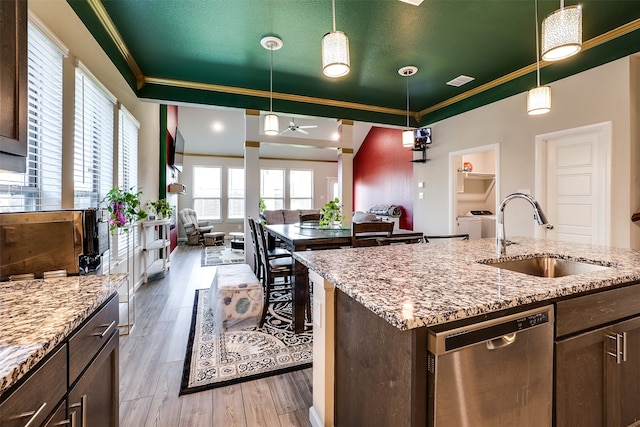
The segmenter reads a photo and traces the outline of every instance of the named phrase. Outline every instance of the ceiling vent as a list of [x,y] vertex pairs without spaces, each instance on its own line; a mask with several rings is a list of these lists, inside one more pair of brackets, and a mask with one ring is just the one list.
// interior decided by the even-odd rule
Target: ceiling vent
[[448,85],[452,86],[459,87],[474,80],[475,78],[468,76],[464,75],[460,75],[446,83]]
[[415,6],[419,6],[424,0],[399,0],[402,2],[410,4]]

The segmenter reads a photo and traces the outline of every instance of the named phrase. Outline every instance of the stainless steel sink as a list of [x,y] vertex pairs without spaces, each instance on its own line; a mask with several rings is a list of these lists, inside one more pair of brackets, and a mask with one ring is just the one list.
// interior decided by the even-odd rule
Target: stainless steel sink
[[580,274],[603,270],[610,268],[610,266],[603,265],[582,261],[560,258],[549,255],[545,255],[531,258],[514,260],[504,260],[481,262],[482,263],[494,267],[540,277],[553,278]]

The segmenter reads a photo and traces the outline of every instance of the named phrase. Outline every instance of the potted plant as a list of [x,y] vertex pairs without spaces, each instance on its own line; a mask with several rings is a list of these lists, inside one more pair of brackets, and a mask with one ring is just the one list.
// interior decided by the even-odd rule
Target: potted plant
[[330,228],[341,223],[344,217],[341,214],[341,205],[339,200],[340,199],[336,198],[326,203],[321,209],[321,218],[319,223],[320,227],[325,228]]
[[133,225],[137,220],[147,218],[147,213],[140,208],[140,197],[142,193],[141,189],[136,190],[132,187],[128,189],[112,188],[101,202],[106,204],[107,209],[110,213],[109,227],[112,232],[118,229],[122,229],[124,231],[128,231],[130,225]]
[[167,219],[171,217],[173,211],[171,206],[166,199],[161,199],[154,201],[148,201],[149,210],[155,214],[158,219]]

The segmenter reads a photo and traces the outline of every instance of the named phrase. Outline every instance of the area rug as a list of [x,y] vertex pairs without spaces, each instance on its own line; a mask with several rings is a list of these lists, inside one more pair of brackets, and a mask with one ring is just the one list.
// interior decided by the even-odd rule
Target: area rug
[[239,263],[245,263],[244,252],[231,250],[230,248],[223,246],[205,246],[202,252],[201,261],[201,266],[215,266]]
[[312,334],[310,326],[304,333],[294,334],[290,319],[292,306],[291,302],[276,302],[271,305],[263,328],[223,333],[217,333],[213,315],[208,302],[208,289],[196,290],[193,314],[180,391],[180,395],[187,394],[306,368],[312,366]]

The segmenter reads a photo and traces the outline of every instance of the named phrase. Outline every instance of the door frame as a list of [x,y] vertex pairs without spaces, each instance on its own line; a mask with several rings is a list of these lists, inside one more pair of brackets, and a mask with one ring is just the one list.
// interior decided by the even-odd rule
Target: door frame
[[[605,197],[603,210],[604,232],[604,245],[611,245],[611,163],[612,155],[611,151],[612,127],[612,123],[609,121],[558,131],[536,135],[535,140],[535,193],[538,200],[543,206],[547,206],[547,140],[572,136],[588,133],[601,133],[604,146],[603,150],[605,154],[604,163],[604,171],[605,178],[604,189]],[[541,227],[535,227],[535,238],[545,238],[545,230]]]
[[496,214],[500,196],[500,143],[494,143],[486,145],[474,147],[449,153],[449,227],[449,233],[454,233],[457,214],[457,205],[458,173],[455,160],[459,156],[489,151],[493,151],[495,158],[495,191],[496,197],[494,210]]

